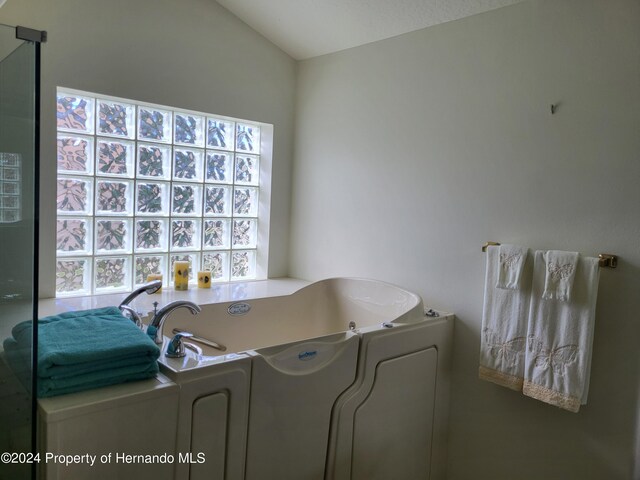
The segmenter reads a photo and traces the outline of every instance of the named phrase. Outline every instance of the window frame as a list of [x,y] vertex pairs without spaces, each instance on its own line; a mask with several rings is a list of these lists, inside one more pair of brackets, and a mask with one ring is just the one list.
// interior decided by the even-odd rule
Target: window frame
[[[91,254],[60,254],[57,247],[59,239],[56,235],[55,265],[58,276],[58,262],[80,259],[89,260],[85,265],[90,271],[85,273],[90,279],[90,291],[59,292],[56,278],[55,294],[57,298],[90,295],[96,295],[128,292],[137,286],[135,264],[137,256],[164,256],[163,287],[173,286],[173,275],[170,269],[172,255],[195,254],[198,264],[194,267],[190,285],[197,285],[197,271],[202,270],[204,255],[224,251],[229,257],[226,277],[213,283],[223,284],[267,279],[268,263],[273,133],[273,125],[221,115],[122,98],[63,87],[56,87],[56,104],[60,95],[81,96],[93,99],[92,132],[60,130],[56,121],[56,143],[59,136],[85,137],[92,140],[92,168],[84,173],[61,171],[56,165],[56,181],[61,178],[75,178],[89,181],[92,186],[89,196],[93,204],[88,214],[74,215],[60,214],[56,207],[56,222],[70,218],[87,219],[92,225],[90,239],[92,243]],[[119,253],[114,254],[97,251],[98,222],[108,220],[122,220],[123,216],[108,214],[99,214],[96,205],[98,182],[107,182],[111,180],[120,181],[130,186],[132,190],[129,194],[131,207],[124,218],[129,224],[131,246]],[[233,123],[234,140],[232,149],[226,151],[231,157],[230,184],[206,180],[207,155],[211,152],[223,152],[207,144],[207,125],[209,118]],[[229,231],[229,244],[226,248],[204,249],[202,243],[205,221],[228,220],[231,231],[235,221],[242,221],[245,217],[257,223],[255,248],[234,248],[232,244],[232,232]],[[98,106],[100,101],[133,106],[133,119],[134,133],[130,138],[99,134]],[[106,140],[133,144],[133,158],[128,167],[133,169],[133,174],[109,176],[105,173],[97,173],[99,143]],[[128,281],[124,287],[97,290],[94,269],[98,260],[110,257],[126,257],[128,261]],[[139,111],[145,107],[171,114],[170,142],[155,142],[148,138],[139,138]],[[138,175],[139,147],[146,145],[168,149],[170,153],[168,178],[155,179]],[[141,251],[134,246],[136,221],[163,220],[167,228],[165,249],[156,251]],[[138,186],[146,183],[165,185],[168,191],[167,211],[161,215],[137,213]],[[194,219],[199,223],[199,247],[180,250],[171,247],[171,222]],[[189,115],[202,118],[202,146],[191,146],[175,142],[176,115]],[[197,186],[200,190],[199,215],[183,215],[174,213],[172,195],[174,185]],[[174,163],[177,150],[189,150],[198,149],[202,156],[198,181],[176,178],[174,174]],[[228,216],[215,216],[205,215],[204,206],[206,188],[223,187],[230,188],[230,211]],[[254,155],[258,157],[258,183],[253,186],[235,182],[235,158],[244,155]],[[234,213],[234,193],[235,189],[255,188],[259,193],[255,215],[244,217]],[[235,136],[239,125],[258,127],[260,136],[259,147],[255,153],[238,150]],[[248,277],[232,277],[232,253],[241,251],[253,252],[255,259],[254,274]]]

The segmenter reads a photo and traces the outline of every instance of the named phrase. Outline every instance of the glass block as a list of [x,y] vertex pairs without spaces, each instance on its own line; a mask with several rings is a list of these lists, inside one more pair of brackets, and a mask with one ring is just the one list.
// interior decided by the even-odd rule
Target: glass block
[[169,276],[166,269],[167,259],[166,255],[147,255],[143,256],[134,256],[134,287],[147,283],[147,276],[153,274],[163,274],[163,282],[165,285]]
[[172,115],[170,111],[148,107],[138,106],[138,139],[156,142],[171,143],[171,137]]
[[229,277],[229,251],[222,251],[213,253],[214,252],[203,253],[202,258],[202,269],[205,271],[210,271],[212,281],[228,281]]
[[5,209],[19,209],[21,205],[20,206],[20,201],[21,197],[19,196],[4,196],[0,197],[0,206]]
[[235,160],[235,183],[239,184],[258,185],[259,177],[259,157],[250,155],[236,155]]
[[174,120],[174,143],[199,147],[204,147],[204,118],[200,116],[183,113],[175,113]]
[[258,188],[249,187],[234,188],[234,215],[241,216],[256,217],[258,209]]
[[97,134],[122,137],[133,139],[135,132],[134,126],[135,124],[135,106],[121,102],[102,100],[98,100],[97,104],[98,112],[98,117]]
[[2,209],[0,212],[0,223],[12,223],[17,222],[21,220],[21,210],[16,210]]
[[174,263],[177,261],[189,261],[189,283],[196,283],[197,281],[196,273],[197,268],[200,264],[200,255],[197,253],[183,253],[185,254],[170,255],[169,276],[169,284],[173,286],[174,280],[173,276],[174,268]]
[[248,279],[255,278],[256,254],[255,250],[247,250],[245,251],[236,251],[232,252],[231,271],[231,280]]
[[20,181],[21,177],[20,171],[21,171],[19,166],[12,167],[4,166],[1,170],[1,176],[0,178],[4,181],[8,181],[15,182]]
[[2,189],[2,193],[4,194],[11,195],[19,195],[20,193],[20,183],[16,182],[12,182],[2,181],[4,182],[0,182],[0,188]]
[[136,198],[135,205],[136,215],[143,215],[166,216],[169,214],[169,184],[158,182],[136,182]]
[[257,240],[257,219],[245,219],[241,220],[234,220],[233,223],[232,244],[233,248],[256,248]]
[[95,248],[96,254],[106,254],[131,253],[132,249],[132,235],[131,220],[127,219],[120,219],[109,218],[105,219],[96,219],[95,226]]
[[236,128],[236,149],[239,151],[260,154],[260,127],[255,125],[237,123]]
[[175,148],[174,153],[173,176],[174,180],[189,181],[202,182],[203,176],[204,151],[196,149],[183,149]]
[[96,215],[132,215],[133,193],[133,182],[122,180],[96,180]]
[[224,150],[233,150],[234,146],[234,122],[224,120],[215,118],[207,118],[207,147],[218,148]]
[[0,152],[0,167],[17,167],[21,166],[22,158],[21,154],[17,153]]
[[217,186],[206,186],[205,188],[204,211],[205,215],[230,216],[231,204],[230,199],[231,191],[231,187]]
[[63,131],[69,131],[93,134],[94,130],[94,99],[89,97],[59,92],[57,96],[57,129]]
[[172,184],[172,214],[177,215],[186,215],[197,216],[201,215],[202,195],[202,190],[200,185],[192,185]]
[[162,219],[150,219],[148,220],[136,220],[135,225],[135,248],[136,252],[163,251],[167,251],[167,240],[168,236],[167,221]]
[[92,195],[93,181],[85,179],[62,177],[58,177],[57,182],[57,210],[58,214],[90,215],[93,213],[92,206]]
[[134,142],[101,139],[99,138],[97,144],[97,157],[96,174],[107,176],[121,176],[133,178],[135,173],[134,167],[135,155]]
[[57,252],[57,256],[76,255],[92,255],[92,223],[89,219],[75,218],[68,218],[62,217],[57,220],[56,238]]
[[232,161],[233,155],[229,153],[213,151],[207,151],[206,158],[205,181],[219,183],[232,183]]
[[91,293],[90,283],[91,275],[91,263],[89,258],[66,258],[62,259],[58,258],[56,262],[56,296],[86,295]]
[[115,293],[131,290],[131,257],[127,256],[119,257],[96,257],[94,265],[94,281],[95,293]]
[[203,223],[203,249],[216,249],[229,248],[230,230],[230,219],[216,219],[214,220],[205,220]]
[[72,172],[90,175],[93,173],[93,158],[94,154],[92,137],[77,136],[73,136],[58,134],[57,141],[57,168],[59,172]]
[[200,220],[191,219],[171,220],[170,245],[172,251],[183,250],[200,250]]
[[171,176],[171,147],[169,146],[144,144],[140,143],[138,149],[137,177],[169,180]]

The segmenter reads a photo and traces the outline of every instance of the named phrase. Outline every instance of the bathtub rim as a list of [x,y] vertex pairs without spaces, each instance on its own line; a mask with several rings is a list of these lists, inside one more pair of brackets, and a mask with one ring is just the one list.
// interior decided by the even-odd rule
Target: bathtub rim
[[[371,282],[405,292],[422,302],[421,296],[410,290],[386,281],[356,276],[334,276],[318,280],[310,281],[293,277],[285,277],[244,282],[234,282],[215,284],[208,289],[203,289],[192,286],[188,291],[177,291],[171,288],[163,288],[160,293],[149,295],[142,295],[136,298],[132,304],[138,311],[144,320],[154,309],[153,302],[158,302],[161,306],[177,300],[186,300],[191,301],[201,306],[248,301],[259,299],[292,295],[304,289],[315,286],[343,281]],[[66,312],[105,307],[119,305],[127,294],[113,294],[89,295],[81,297],[55,298],[40,299],[38,303],[39,318]]]

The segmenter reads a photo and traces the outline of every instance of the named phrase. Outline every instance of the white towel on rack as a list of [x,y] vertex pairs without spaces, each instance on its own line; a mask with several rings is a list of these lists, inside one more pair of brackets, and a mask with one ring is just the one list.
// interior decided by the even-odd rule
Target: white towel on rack
[[524,356],[526,344],[527,322],[529,306],[532,265],[532,260],[525,250],[522,280],[519,289],[504,289],[496,287],[500,265],[499,248],[495,246],[489,246],[487,250],[487,257],[481,339],[479,374],[480,378],[521,392],[524,378]]
[[535,252],[532,294],[529,317],[523,394],[576,413],[581,404],[586,404],[588,392],[595,317],[595,309],[599,276],[598,259],[580,257],[577,263],[572,298],[568,303],[543,298],[542,293],[545,283],[546,264],[543,252]]
[[499,259],[498,278],[496,284],[496,288],[509,289],[519,289],[525,262],[528,252],[528,248],[514,245],[503,244],[499,246]]
[[549,300],[555,299],[559,301],[568,302],[571,298],[571,293],[575,275],[578,259],[578,252],[569,252],[549,250],[544,255],[544,259],[546,263],[544,290],[542,297]]

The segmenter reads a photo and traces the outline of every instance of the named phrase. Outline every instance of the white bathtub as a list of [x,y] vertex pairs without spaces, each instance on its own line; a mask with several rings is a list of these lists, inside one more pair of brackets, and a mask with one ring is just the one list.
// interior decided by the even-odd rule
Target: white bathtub
[[[423,320],[422,301],[418,295],[388,284],[371,280],[343,278],[334,278],[313,283],[289,295],[236,302],[231,302],[202,305],[203,312],[195,317],[185,310],[178,310],[165,322],[164,335],[171,338],[173,328],[180,328],[227,346],[225,354],[235,353],[348,331],[350,322],[354,322],[357,329],[364,330],[380,328],[383,322],[402,323],[414,323]],[[220,351],[203,347],[206,355],[222,355]],[[230,306],[232,311],[238,311],[235,315],[229,313]]]
[[222,478],[244,480],[330,479],[379,480],[399,479],[414,480],[444,478],[449,363],[453,317],[444,314],[436,318],[425,317],[420,296],[384,282],[360,279],[336,278],[313,283],[289,295],[205,305],[198,317],[179,309],[167,319],[164,328],[165,337],[172,337],[172,329],[179,328],[226,346],[225,352],[204,346],[202,356],[190,351],[184,359],[161,358],[162,371],[181,386],[176,451],[205,454],[206,463],[176,464],[176,479]]

